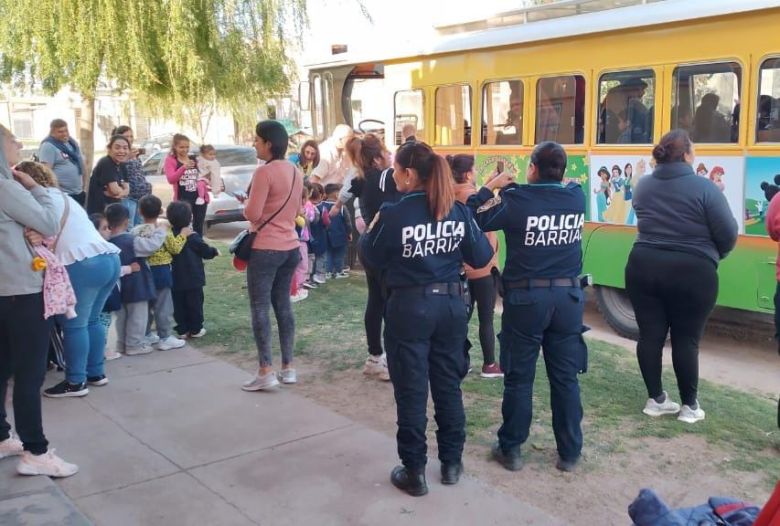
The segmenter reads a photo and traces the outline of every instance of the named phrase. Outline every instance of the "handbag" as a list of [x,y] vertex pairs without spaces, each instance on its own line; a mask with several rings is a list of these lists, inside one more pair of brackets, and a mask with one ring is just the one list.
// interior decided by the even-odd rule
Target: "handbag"
[[254,231],[246,229],[239,233],[229,246],[229,252],[243,262],[248,263],[250,259],[254,242],[258,232],[264,228],[268,224],[285,208],[291,197],[295,184],[295,170],[293,167],[293,176],[290,191],[282,206],[275,212]]

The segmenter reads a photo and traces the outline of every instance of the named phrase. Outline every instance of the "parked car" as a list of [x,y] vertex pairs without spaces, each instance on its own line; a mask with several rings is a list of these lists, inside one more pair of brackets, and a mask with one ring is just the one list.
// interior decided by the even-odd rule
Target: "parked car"
[[[253,174],[258,165],[255,149],[250,147],[227,145],[216,145],[217,159],[220,163],[224,189],[218,196],[212,196],[206,212],[206,227],[220,223],[226,223],[244,220],[243,210],[245,206],[235,197],[246,193]],[[155,152],[144,161],[142,166],[147,179],[152,185],[154,194],[161,198],[165,207],[172,199],[173,187],[168,183],[163,171],[164,161],[169,152],[167,150]]]

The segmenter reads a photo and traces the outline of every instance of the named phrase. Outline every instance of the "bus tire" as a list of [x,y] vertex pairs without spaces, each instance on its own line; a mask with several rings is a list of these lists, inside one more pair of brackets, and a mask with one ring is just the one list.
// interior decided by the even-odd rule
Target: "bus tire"
[[634,340],[638,340],[639,336],[639,330],[633,307],[625,290],[611,287],[601,286],[595,286],[595,290],[598,308],[608,325],[620,336]]

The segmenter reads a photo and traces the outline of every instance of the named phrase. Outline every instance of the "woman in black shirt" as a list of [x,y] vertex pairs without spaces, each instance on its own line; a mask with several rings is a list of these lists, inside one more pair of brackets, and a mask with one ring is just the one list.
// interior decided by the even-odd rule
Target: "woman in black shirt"
[[107,145],[108,155],[100,159],[93,170],[90,178],[87,202],[87,210],[88,214],[97,213],[102,213],[107,205],[119,202],[129,194],[129,189],[125,167],[123,163],[127,159],[130,152],[130,144],[127,138],[115,134]]

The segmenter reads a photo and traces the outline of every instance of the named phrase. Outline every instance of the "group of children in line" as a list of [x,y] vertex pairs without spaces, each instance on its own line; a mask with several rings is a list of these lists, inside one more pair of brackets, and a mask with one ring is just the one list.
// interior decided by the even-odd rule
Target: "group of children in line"
[[[205,335],[203,310],[205,275],[203,260],[219,256],[218,250],[210,246],[191,228],[192,212],[188,202],[174,201],[167,206],[166,215],[170,230],[157,222],[162,212],[162,203],[156,196],[148,195],[139,200],[139,210],[144,222],[129,231],[129,210],[120,203],[108,205],[104,214],[96,213],[89,217],[103,237],[120,248],[121,276],[103,310],[103,322],[108,330],[115,312],[117,341],[115,349],[106,351],[106,360],[119,358],[122,354],[137,355],[150,353],[154,348],[163,351],[184,347],[187,337],[198,338]],[[153,320],[155,331],[151,329]]]
[[308,290],[317,288],[329,279],[341,279],[349,277],[349,269],[343,265],[348,246],[352,238],[350,213],[343,206],[332,217],[330,211],[337,203],[341,185],[337,184],[329,184],[324,187],[318,183],[305,182],[300,211],[295,223],[299,235],[301,260],[291,285],[291,301],[296,302],[308,298]]

